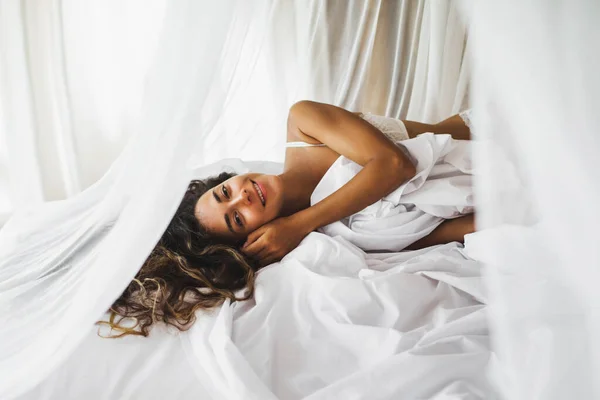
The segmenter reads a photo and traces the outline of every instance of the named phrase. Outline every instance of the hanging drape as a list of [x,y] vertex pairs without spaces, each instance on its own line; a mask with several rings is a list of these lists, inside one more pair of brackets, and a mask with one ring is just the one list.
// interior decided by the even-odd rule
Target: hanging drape
[[71,197],[99,179],[119,153],[132,133],[139,110],[145,74],[160,30],[164,9],[163,0],[152,1],[102,2],[52,1],[40,3],[36,1],[6,2],[1,8],[2,28],[2,56],[3,147],[6,156],[0,163],[4,171],[1,175],[2,194],[6,202],[11,201],[12,207],[4,206],[0,212],[7,212],[18,206]]
[[334,103],[348,108],[423,121],[437,121],[466,107],[469,78],[467,37],[454,3],[429,1],[237,1],[170,0],[162,11],[163,2],[120,2],[97,4],[57,0],[53,2],[1,3],[3,156],[4,211],[11,218],[0,232],[0,377],[0,397],[7,398],[26,392],[59,367],[82,342],[92,326],[130,281],[160,236],[174,210],[195,168],[229,157],[282,162],[286,111],[293,102],[305,98]]
[[[129,281],[159,236],[174,210],[189,178],[185,164],[194,146],[194,135],[188,134],[196,129],[208,131],[213,123],[211,119],[198,117],[208,96],[211,82],[218,76],[221,49],[226,47],[227,31],[235,12],[233,3],[225,2],[216,5],[211,2],[184,1],[168,9],[155,63],[147,76],[149,82],[144,93],[145,101],[140,112],[145,116],[136,128],[139,132],[101,180],[80,195],[63,202],[48,203],[18,210],[2,230],[0,256],[0,313],[2,320],[0,331],[0,371],[2,376],[0,397],[9,398],[33,385],[65,359],[87,332],[71,328],[91,326],[124,287],[120,283]],[[210,104],[217,107],[223,104],[223,97],[211,92]],[[140,251],[130,252],[118,245],[126,237],[130,237],[129,246]],[[211,41],[190,41],[185,38],[211,36]],[[186,19],[193,15],[194,23]]]
[[[199,157],[206,163],[229,157],[282,161],[284,136],[280,132],[288,107],[296,100],[307,98],[343,104],[349,108],[416,120],[436,121],[466,107],[469,69],[462,56],[467,51],[464,27],[459,22],[456,7],[447,2],[403,1],[312,1],[271,1],[268,25],[262,29],[235,27],[231,33],[239,36],[248,33],[247,41],[261,43],[261,49],[247,47],[242,56],[225,110],[203,153]],[[145,79],[161,28],[165,5],[163,0],[143,1],[138,0],[97,2],[59,0],[43,3],[27,1],[2,5],[2,111],[0,161],[0,225],[17,206],[71,197],[98,180],[134,133],[139,119]],[[258,133],[268,141],[257,141],[248,132]]]
[[466,246],[472,256],[489,264],[488,286],[491,300],[489,310],[495,350],[499,363],[491,375],[499,392],[506,399],[591,399],[600,397],[600,387],[598,381],[600,354],[598,339],[600,332],[598,277],[600,262],[597,227],[600,222],[600,171],[597,166],[600,138],[598,134],[600,97],[600,30],[597,23],[600,13],[600,4],[595,1],[578,1],[532,2],[505,1],[501,2],[476,2],[464,11],[473,18],[470,34],[474,60],[473,99],[475,106],[474,120],[481,146],[474,154],[480,173],[476,182],[476,194],[480,205],[479,222],[484,231],[467,241]]

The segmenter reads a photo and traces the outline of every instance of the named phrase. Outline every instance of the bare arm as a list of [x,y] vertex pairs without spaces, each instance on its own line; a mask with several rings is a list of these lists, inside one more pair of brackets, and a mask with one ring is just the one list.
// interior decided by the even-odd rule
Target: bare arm
[[422,133],[429,132],[439,134],[450,134],[454,139],[461,140],[471,140],[471,135],[470,130],[459,115],[457,114],[436,124],[428,124],[411,121],[403,121],[406,128],[411,139]]
[[[297,246],[304,237],[312,231],[356,213],[387,195],[404,183],[415,176],[416,168],[401,148],[391,141],[379,130],[358,116],[341,108],[330,105],[307,101],[303,101],[296,104],[291,108],[288,120],[288,134],[292,137],[300,137],[311,143],[317,142],[324,143],[329,148],[362,166],[362,170],[338,190],[316,204],[290,216],[278,218],[262,226],[250,234],[242,249],[247,255],[258,258],[262,265],[267,265],[282,258]],[[453,222],[459,220],[445,221],[431,234],[412,245],[418,248],[456,240],[462,240],[467,229],[465,222]],[[457,120],[448,119],[439,124],[431,125],[407,122],[407,127],[412,136],[424,132],[453,133],[448,131],[449,124],[457,124]]]
[[320,202],[292,216],[305,225],[309,232],[356,213],[390,193],[416,174],[415,167],[399,147],[389,140],[377,129],[359,117],[341,108],[326,104],[304,101],[295,104],[291,109],[287,129],[298,130],[299,134],[309,136],[325,144],[333,150],[362,166],[364,168],[341,188]]

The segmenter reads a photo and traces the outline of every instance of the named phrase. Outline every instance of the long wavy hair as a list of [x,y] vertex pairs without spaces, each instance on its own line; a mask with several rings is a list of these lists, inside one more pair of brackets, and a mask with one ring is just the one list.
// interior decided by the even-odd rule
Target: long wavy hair
[[[234,301],[246,300],[252,297],[254,290],[255,271],[259,268],[257,262],[241,253],[236,246],[224,243],[209,235],[194,215],[194,208],[200,196],[236,174],[222,173],[204,180],[195,180],[191,182],[175,214],[161,238],[135,277],[109,310],[109,320],[98,323],[110,326],[112,339],[126,335],[137,335],[148,336],[150,327],[158,321],[173,326],[182,331],[188,329],[195,320],[195,312],[200,309],[211,309],[221,304],[227,299]],[[235,294],[245,288],[245,294],[238,298]]]

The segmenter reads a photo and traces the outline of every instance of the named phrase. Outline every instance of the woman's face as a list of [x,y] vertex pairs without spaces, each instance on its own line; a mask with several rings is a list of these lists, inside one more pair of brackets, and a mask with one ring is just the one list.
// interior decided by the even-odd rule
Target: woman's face
[[255,173],[249,173],[233,177],[203,194],[198,200],[195,209],[195,216],[208,232],[224,239],[238,241],[244,240],[250,233],[278,216],[282,208],[283,198],[281,179],[275,175],[267,175]]

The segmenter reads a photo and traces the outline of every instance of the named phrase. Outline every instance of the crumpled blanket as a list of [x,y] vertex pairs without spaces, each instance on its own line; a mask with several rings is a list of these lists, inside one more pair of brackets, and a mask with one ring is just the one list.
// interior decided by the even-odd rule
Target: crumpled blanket
[[[470,148],[472,142],[452,139],[451,135],[424,133],[412,139],[396,142],[398,146],[403,146],[414,161],[417,171],[413,178],[388,195],[357,213],[349,217],[321,228],[320,231],[330,236],[339,236],[365,250],[378,250],[399,251],[432,232],[444,219],[455,218],[473,212],[472,167]],[[316,204],[337,190],[354,177],[363,167],[343,156],[336,160],[323,177],[315,189],[311,197],[311,205]]]
[[494,399],[486,374],[494,360],[489,346],[484,292],[481,277],[481,264],[464,256],[462,246],[454,243],[411,252],[367,254],[341,237],[333,238],[316,232],[308,235],[300,245],[280,262],[270,265],[258,273],[254,300],[224,305],[215,316],[202,316],[187,334],[182,336],[188,357],[206,389],[216,398],[247,399],[345,399]]

